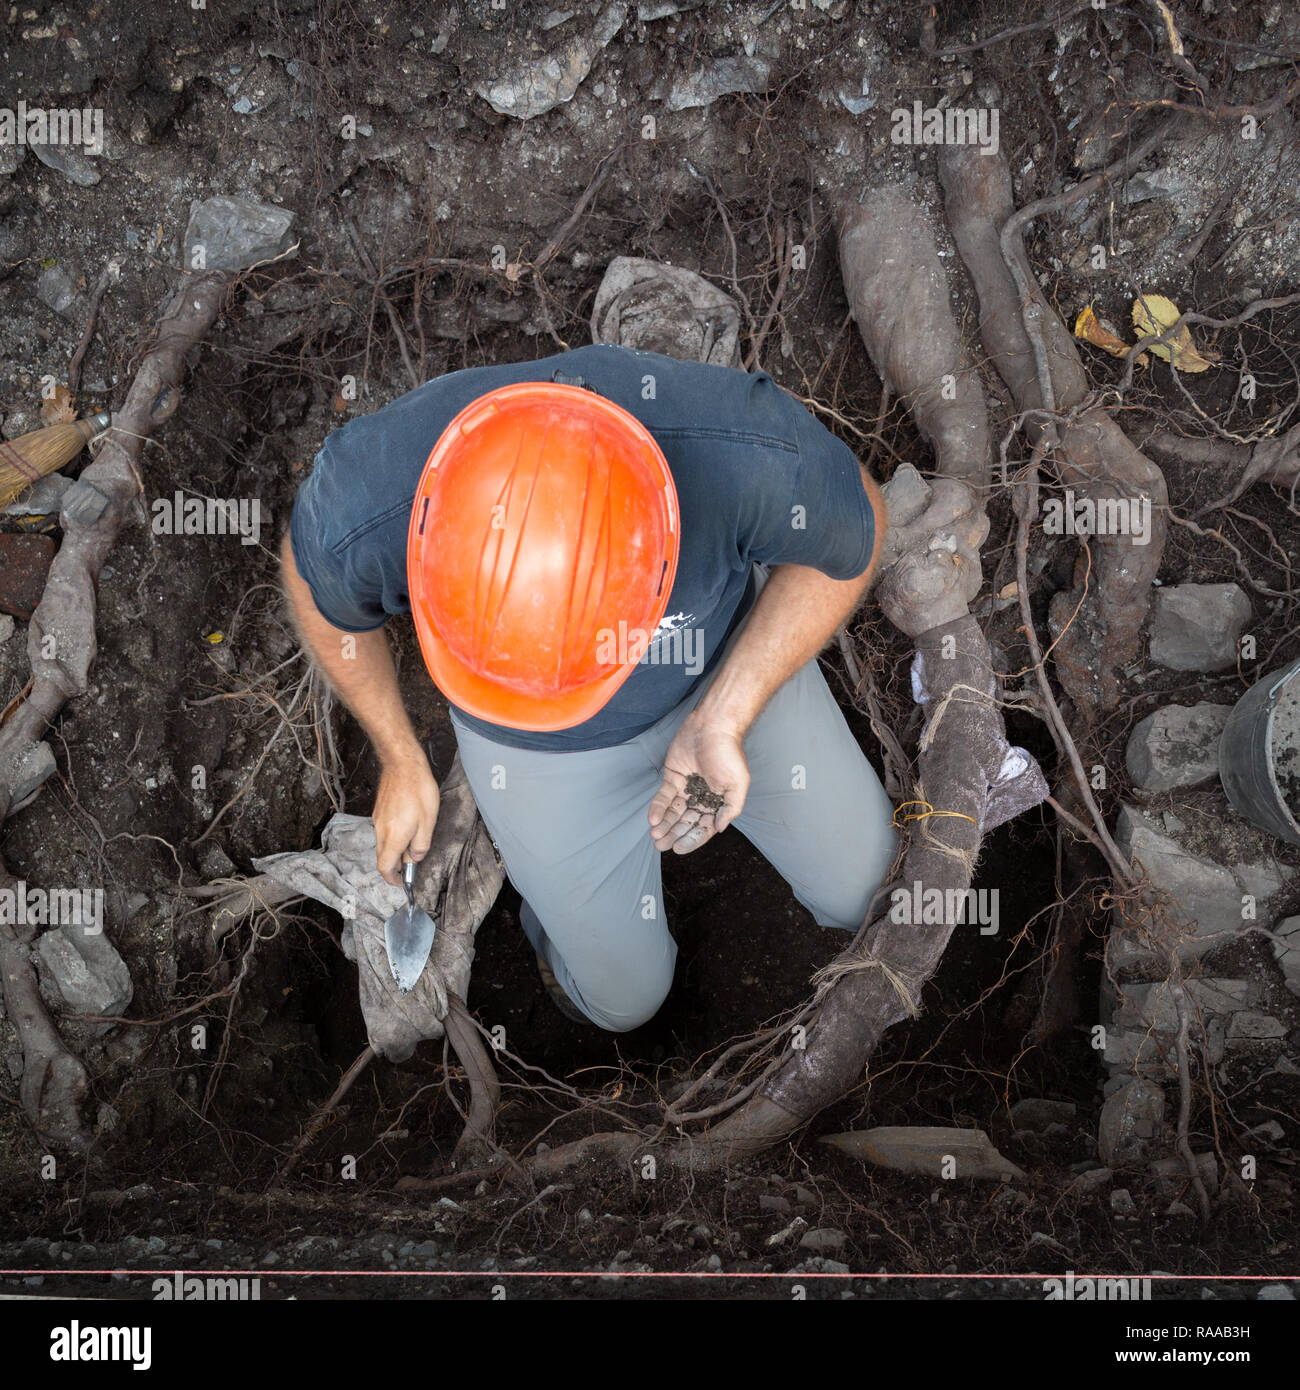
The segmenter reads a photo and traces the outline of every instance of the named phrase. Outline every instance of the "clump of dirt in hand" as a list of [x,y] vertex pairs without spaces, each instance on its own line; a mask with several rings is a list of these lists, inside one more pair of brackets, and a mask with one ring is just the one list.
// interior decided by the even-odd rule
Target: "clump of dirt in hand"
[[712,790],[706,780],[698,774],[691,774],[687,776],[685,788],[688,808],[705,813],[715,813],[722,808],[725,802],[724,796]]

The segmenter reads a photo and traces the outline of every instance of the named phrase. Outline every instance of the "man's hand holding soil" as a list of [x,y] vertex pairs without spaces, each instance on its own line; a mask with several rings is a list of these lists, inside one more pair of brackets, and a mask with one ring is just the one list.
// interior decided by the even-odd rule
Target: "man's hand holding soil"
[[864,467],[862,475],[877,521],[873,554],[864,573],[846,581],[835,580],[817,570],[795,564],[777,565],[756,601],[731,652],[699,704],[685,719],[666,754],[663,781],[648,812],[651,836],[658,850],[686,854],[704,844],[741,815],[750,781],[742,740],[774,692],[819,651],[856,607],[873,579],[887,531],[887,509],[879,489]]

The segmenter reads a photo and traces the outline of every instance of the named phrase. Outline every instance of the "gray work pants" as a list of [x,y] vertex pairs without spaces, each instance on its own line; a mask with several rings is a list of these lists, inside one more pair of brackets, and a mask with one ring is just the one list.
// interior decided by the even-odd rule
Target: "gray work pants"
[[[672,985],[676,952],[663,904],[660,855],[649,835],[648,809],[661,780],[665,754],[682,721],[703,695],[708,680],[648,730],[617,746],[573,752],[524,751],[489,740],[451,715],[462,763],[475,799],[512,882],[525,901],[520,920],[525,933],[576,1007],[599,1026],[615,1033],[634,1029],[654,1016]],[[759,849],[821,926],[857,931],[892,862],[897,843],[890,800],[851,732],[814,658],[777,690],[742,743],[752,778],[744,809],[732,825]]]

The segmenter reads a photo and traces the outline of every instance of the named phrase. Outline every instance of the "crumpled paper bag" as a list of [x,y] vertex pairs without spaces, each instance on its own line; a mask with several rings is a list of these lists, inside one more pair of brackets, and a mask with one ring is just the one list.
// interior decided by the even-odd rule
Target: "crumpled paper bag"
[[731,297],[692,271],[637,257],[617,257],[610,263],[595,297],[591,321],[592,341],[659,353],[683,360],[730,367],[739,367],[740,311]]
[[320,849],[271,855],[253,861],[258,871],[339,912],[345,922],[341,944],[346,955],[358,965],[360,1000],[369,1040],[377,1053],[394,1062],[409,1058],[421,1040],[442,1038],[450,993],[466,999],[474,952],[474,935],[495,899],[504,876],[457,759],[442,785],[439,817],[431,850],[417,867],[414,895],[418,906],[430,913],[438,927],[427,966],[410,992],[402,994],[393,978],[384,943],[384,922],[406,903],[404,891],[387,883],[375,868],[375,833],[371,818],[337,813],[324,828]]

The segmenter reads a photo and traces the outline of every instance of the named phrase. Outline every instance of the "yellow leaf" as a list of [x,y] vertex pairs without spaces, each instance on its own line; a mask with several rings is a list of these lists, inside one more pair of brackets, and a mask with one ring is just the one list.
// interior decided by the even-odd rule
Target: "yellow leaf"
[[218,630],[207,635],[206,640],[209,644],[216,645],[224,641],[224,634]]
[[73,399],[65,385],[56,384],[50,396],[43,399],[40,408],[40,415],[44,425],[51,426],[72,421],[77,417]]
[[[1180,310],[1166,297],[1154,294],[1143,294],[1133,302],[1132,321],[1139,336],[1166,332],[1179,320]],[[1166,343],[1151,344],[1150,350],[1163,360],[1170,361],[1177,370],[1195,373],[1207,370],[1214,362],[1196,350],[1188,327],[1184,324],[1169,336]]]
[[[1117,336],[1109,324],[1097,318],[1090,304],[1084,308],[1079,314],[1074,327],[1074,336],[1095,346],[1122,360],[1126,357],[1130,346]],[[1136,357],[1137,366],[1147,366],[1148,358],[1144,352]]]

